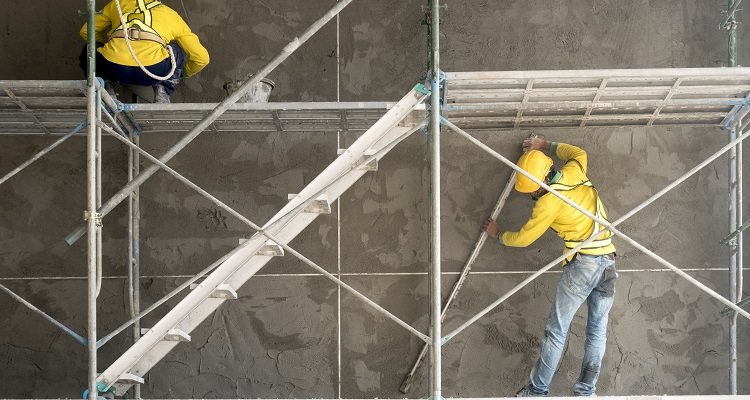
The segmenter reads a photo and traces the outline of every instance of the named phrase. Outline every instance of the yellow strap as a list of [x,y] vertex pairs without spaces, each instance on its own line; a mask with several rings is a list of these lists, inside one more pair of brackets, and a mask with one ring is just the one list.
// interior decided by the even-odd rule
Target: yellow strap
[[[123,16],[126,22],[125,29],[129,31],[135,29],[161,36],[151,27],[152,23],[152,18],[151,9],[161,5],[160,1],[155,1],[147,5],[144,0],[137,0],[137,8],[132,12],[124,13]],[[136,18],[128,21],[128,17],[135,14],[143,14],[143,20]],[[115,32],[124,30],[121,23],[115,30]],[[125,37],[123,36],[116,36],[114,34],[109,37]],[[159,43],[165,45],[163,38]],[[154,39],[146,39],[150,41]]]
[[[602,248],[611,245],[611,238],[606,238],[608,239],[596,240],[591,242],[585,246],[582,247],[582,249],[589,249]],[[565,241],[566,248],[571,249],[575,248],[584,241]]]
[[[569,191],[581,186],[591,187],[594,191],[596,196],[596,217],[610,223],[603,215],[602,210],[604,208],[597,191],[589,180],[587,180],[572,186],[558,183],[548,185],[553,189],[557,191]],[[594,221],[594,229],[591,235],[585,239],[581,240],[571,240],[565,241],[566,247],[571,249],[576,247],[581,243],[589,238],[598,236],[600,231],[604,229],[604,226],[599,224],[597,221]],[[605,239],[594,240],[581,248],[583,249],[592,249],[605,247],[611,245],[612,232],[608,232],[609,236]]]

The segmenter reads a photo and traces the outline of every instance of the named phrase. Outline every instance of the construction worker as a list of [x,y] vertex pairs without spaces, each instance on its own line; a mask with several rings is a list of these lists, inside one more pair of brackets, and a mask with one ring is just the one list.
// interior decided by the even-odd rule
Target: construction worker
[[[611,241],[612,234],[608,231],[600,233],[604,227],[519,173],[514,187],[518,192],[530,194],[536,202],[530,218],[519,232],[501,231],[496,221],[489,219],[484,223],[484,230],[505,245],[516,247],[527,247],[541,236],[548,228],[552,228],[565,242],[566,251],[576,247],[593,235],[596,239],[565,259],[563,263],[563,271],[546,325],[540,357],[530,375],[530,382],[516,393],[517,397],[547,396],[549,386],[561,356],[569,327],[577,311],[584,301],[588,302],[585,349],[580,375],[572,390],[575,396],[594,396],[605,348],[608,314],[613,304],[617,274],[615,267],[615,248]],[[606,220],[606,213],[597,192],[587,177],[587,153],[574,145],[547,141],[539,138],[530,138],[523,141],[524,154],[518,160],[518,166],[594,215]],[[566,163],[558,172],[553,166],[553,160],[540,150],[547,150]]]
[[[201,44],[198,38],[176,12],[167,6],[156,0],[112,0],[102,11],[95,16],[95,27],[97,47],[96,60],[96,74],[106,80],[125,84],[154,87],[155,103],[169,103],[169,99],[181,77],[189,77],[201,71],[209,62],[208,52]],[[80,64],[86,74],[88,58],[85,45],[80,57]],[[87,24],[80,29],[80,35],[87,40]],[[125,26],[120,22],[125,20]]]

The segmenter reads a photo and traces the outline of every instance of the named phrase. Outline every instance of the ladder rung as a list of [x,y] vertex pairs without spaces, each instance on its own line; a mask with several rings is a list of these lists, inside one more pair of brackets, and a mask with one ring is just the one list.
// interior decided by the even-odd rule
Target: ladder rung
[[[320,197],[312,201],[303,211],[307,213],[326,214],[331,214],[331,208],[330,203],[326,195],[321,195]],[[288,199],[290,200],[297,196],[296,194],[289,194]]]
[[[230,285],[226,284],[220,284],[216,289],[209,298],[214,298],[237,299],[238,297],[236,291]],[[196,288],[199,284],[194,283],[189,286],[191,290]]]
[[[172,329],[165,335],[164,340],[169,341],[186,342],[190,342],[191,338],[189,334],[179,329]],[[150,328],[141,328],[141,336],[149,332]]]
[[145,383],[144,379],[136,375],[129,373],[125,373],[118,378],[117,383],[130,384],[141,384]]
[[[360,166],[357,170],[372,171],[378,171],[378,160],[379,159],[375,158],[366,164]],[[364,155],[357,160],[357,164],[360,164],[378,152],[374,149],[369,149],[365,151]],[[347,149],[338,149],[337,154],[340,155],[344,153]]]

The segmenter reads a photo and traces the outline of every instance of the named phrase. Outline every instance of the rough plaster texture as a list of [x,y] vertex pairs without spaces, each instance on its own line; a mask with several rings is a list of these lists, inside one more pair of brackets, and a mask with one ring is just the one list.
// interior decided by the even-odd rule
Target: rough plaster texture
[[[398,388],[421,348],[422,342],[348,294],[321,276],[257,276],[239,290],[240,298],[223,306],[147,376],[142,396],[154,398],[277,397],[320,398],[401,398]],[[447,2],[441,33],[442,69],[449,71],[683,67],[714,67],[726,65],[726,35],[718,29],[726,3],[694,0],[578,1],[460,1]],[[381,160],[379,172],[369,173],[340,199],[340,225],[336,213],[319,218],[291,244],[331,272],[341,271],[351,285],[423,332],[428,329],[429,175],[426,136],[417,133]],[[727,394],[728,322],[716,301],[631,247],[618,240],[620,274],[598,394]],[[83,138],[74,138],[0,187],[0,277],[4,284],[79,333],[85,333],[85,244],[68,245],[62,239],[79,222],[85,202],[85,151]],[[339,65],[337,72],[336,24],[331,22],[268,77],[278,83],[270,101],[397,100],[426,74],[426,29],[421,25],[423,1],[356,1],[341,13]],[[263,223],[336,157],[337,133],[301,134],[203,134],[169,164],[256,222]],[[223,98],[222,84],[255,71],[326,10],[334,1],[184,0],[167,2],[187,18],[213,56],[204,72],[185,81],[173,97],[174,102],[216,102]],[[529,285],[447,344],[443,350],[443,395],[447,397],[506,397],[524,384],[535,358],[560,270],[558,266]],[[543,131],[550,139],[578,144],[589,151],[592,178],[615,220],[725,144],[728,134],[718,129],[661,127]],[[158,173],[142,187],[142,303],[149,305],[176,286],[232,248],[252,231],[165,173]],[[724,156],[622,225],[621,230],[679,267],[690,269],[727,268],[729,250],[718,243],[727,233],[727,160]],[[0,398],[78,398],[86,385],[86,353],[82,346],[4,294],[0,306]],[[82,1],[0,2],[0,79],[78,79]],[[479,229],[498,197],[511,170],[456,135],[445,132],[442,153],[442,253],[446,295],[479,235]],[[560,254],[561,242],[550,232],[526,250],[486,245],[467,282],[445,321],[449,331],[485,307],[527,276]],[[105,278],[99,302],[99,333],[109,332],[127,319],[124,283],[127,222],[123,205],[105,218]],[[568,395],[579,370],[585,322],[584,310],[575,318],[562,362],[551,388],[554,395]],[[0,175],[11,170],[51,142],[47,137],[4,137],[0,149]],[[125,184],[126,151],[117,142],[105,141],[104,197]],[[519,142],[529,131],[475,132],[476,136],[512,160],[519,155]],[[502,228],[521,227],[533,206],[526,197],[512,194],[500,217]],[[290,255],[269,263],[260,273],[293,274],[313,272]],[[99,351],[100,370],[111,363],[133,340],[123,333]],[[723,294],[727,291],[727,271],[689,271],[692,276]],[[739,335],[739,393],[749,394],[747,335]],[[156,155],[165,152],[180,134],[143,136],[142,146]],[[421,370],[408,397],[428,397],[427,370]],[[739,64],[750,64],[746,29],[740,24]],[[162,308],[143,322],[148,327],[167,311]],[[340,380],[337,319],[341,304]],[[349,145],[358,135],[343,133],[340,142]],[[749,325],[739,319],[740,333]]]

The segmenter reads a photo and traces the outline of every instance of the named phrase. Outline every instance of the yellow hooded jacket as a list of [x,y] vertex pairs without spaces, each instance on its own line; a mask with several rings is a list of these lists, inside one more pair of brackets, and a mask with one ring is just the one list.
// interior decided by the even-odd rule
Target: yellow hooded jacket
[[[149,9],[151,16],[150,27],[167,43],[174,41],[186,52],[185,75],[191,76],[202,70],[209,62],[209,55],[207,51],[201,44],[197,36],[190,29],[181,17],[173,10],[165,5],[159,4]],[[116,4],[113,0],[105,6],[101,13],[95,16],[96,41],[106,44],[97,50],[109,61],[120,65],[131,66],[138,66],[128,49],[124,38],[114,38],[110,40],[110,36],[121,24]],[[130,40],[131,45],[136,55],[144,66],[150,66],[158,63],[169,57],[166,48],[157,42],[148,40]],[[145,22],[146,18],[142,12],[138,12],[138,0],[120,0],[123,14],[132,13],[126,17],[126,21],[137,19]],[[81,37],[87,41],[87,23],[80,30]],[[141,0],[149,6],[157,0]]]
[[[526,247],[539,238],[549,226],[565,241],[566,251],[573,248],[592,235],[597,225],[592,219],[564,202],[553,194],[547,193],[539,198],[535,205],[530,218],[519,232],[503,232],[500,236],[500,241],[507,246],[518,247]],[[589,181],[586,175],[587,169],[587,155],[585,151],[575,146],[568,144],[553,142],[549,151],[566,163],[561,169],[562,177],[552,187],[566,197],[596,216],[597,210],[598,195],[595,188],[582,184]],[[607,231],[588,246],[578,251],[583,254],[598,255],[609,254],[615,252],[615,248],[611,241],[612,233]],[[603,206],[599,203],[600,215],[606,220],[606,213]],[[561,185],[575,188],[562,191],[555,187]],[[572,256],[565,260],[570,261]],[[604,228],[599,226],[600,230]]]

